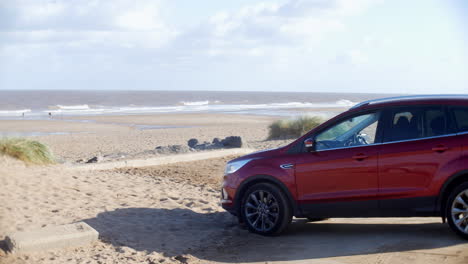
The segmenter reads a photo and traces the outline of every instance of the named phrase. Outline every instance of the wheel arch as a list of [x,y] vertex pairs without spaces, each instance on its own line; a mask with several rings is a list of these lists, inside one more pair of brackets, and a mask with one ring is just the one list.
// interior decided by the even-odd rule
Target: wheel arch
[[440,210],[440,213],[444,222],[445,222],[446,216],[446,201],[450,195],[451,191],[455,189],[458,185],[464,182],[468,182],[468,170],[463,170],[456,173],[447,179],[440,189],[439,196],[437,203],[437,209]]
[[250,187],[256,184],[261,183],[269,183],[277,187],[286,195],[288,202],[291,207],[293,211],[293,216],[303,216],[297,205],[293,196],[287,187],[279,180],[274,177],[267,175],[258,175],[250,177],[241,183],[234,199],[236,208],[237,215],[240,215],[241,200],[244,194],[248,189]]

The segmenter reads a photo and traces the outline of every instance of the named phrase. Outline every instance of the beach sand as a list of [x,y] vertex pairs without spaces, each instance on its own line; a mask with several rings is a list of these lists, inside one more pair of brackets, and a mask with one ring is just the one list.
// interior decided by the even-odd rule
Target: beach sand
[[[259,149],[285,145],[289,140],[266,141],[267,127],[275,117],[208,114],[186,114],[181,115],[141,116],[104,116],[83,118],[94,122],[74,122],[55,120],[0,121],[3,131],[29,131],[54,132],[62,131],[87,133],[33,137],[48,145],[64,163],[50,166],[29,166],[7,157],[0,157],[0,263],[273,263],[458,263],[468,263],[468,245],[460,239],[438,218],[421,218],[331,219],[321,222],[309,223],[297,218],[281,237],[263,237],[249,233],[237,224],[237,220],[219,206],[219,189],[225,164],[233,156],[193,162],[182,162],[169,165],[140,168],[127,168],[102,171],[70,170],[77,159],[120,152],[131,153],[154,149],[157,145],[185,144],[190,137],[209,142],[215,137],[242,136],[246,145]],[[54,225],[67,224],[82,220],[100,232],[100,241],[84,247],[23,254],[5,253],[3,239],[11,232],[29,230]],[[182,128],[140,130],[131,124],[189,126]]]
[[[68,132],[71,134],[38,136],[31,137],[48,145],[57,157],[65,161],[75,161],[81,159],[87,159],[99,155],[110,155],[120,153],[133,154],[154,149],[158,146],[175,145],[187,145],[187,141],[192,138],[196,138],[201,142],[206,141],[210,142],[215,138],[224,138],[228,136],[241,136],[245,147],[260,149],[277,147],[286,144],[291,141],[266,141],[268,134],[268,124],[279,117],[273,117],[246,115],[211,114],[162,114],[158,115],[101,116],[67,117],[65,121],[58,116],[51,120],[0,120],[1,130],[10,134],[22,133],[30,131],[48,133]],[[159,126],[172,128],[163,128],[147,129],[150,126]]]

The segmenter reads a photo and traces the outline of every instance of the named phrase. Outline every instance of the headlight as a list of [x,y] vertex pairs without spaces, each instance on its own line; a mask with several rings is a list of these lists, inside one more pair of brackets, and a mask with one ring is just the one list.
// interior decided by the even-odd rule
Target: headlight
[[235,172],[241,168],[253,159],[244,159],[246,160],[242,160],[233,162],[229,162],[226,166],[225,171],[225,175],[230,174]]

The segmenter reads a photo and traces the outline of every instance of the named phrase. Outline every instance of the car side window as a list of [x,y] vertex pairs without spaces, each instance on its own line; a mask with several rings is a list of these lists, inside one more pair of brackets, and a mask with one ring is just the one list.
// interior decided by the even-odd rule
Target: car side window
[[430,108],[425,110],[424,117],[425,122],[424,123],[424,135],[425,137],[429,137],[440,136],[446,134],[447,120],[447,118],[444,109],[440,107],[436,108]]
[[404,140],[415,139],[423,137],[422,130],[422,114],[420,109],[404,109],[394,110],[391,114],[390,123],[388,128],[384,132],[384,142],[388,142]]
[[454,115],[456,123],[458,128],[458,132],[468,132],[468,107],[454,107],[453,110]]
[[435,106],[436,107],[417,107],[393,110],[390,116],[391,123],[390,121],[387,128],[384,132],[384,142],[390,142],[423,138],[428,137],[440,136],[447,133],[447,119],[444,108]]
[[380,113],[367,113],[349,118],[332,126],[318,134],[315,138],[316,150],[324,150],[336,148],[352,147],[357,146],[372,144],[375,142],[377,133],[377,127]]

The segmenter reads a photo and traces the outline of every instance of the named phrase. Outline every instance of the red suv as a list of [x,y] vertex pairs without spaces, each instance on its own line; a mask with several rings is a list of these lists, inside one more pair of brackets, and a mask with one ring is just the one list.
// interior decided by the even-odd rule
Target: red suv
[[322,124],[287,146],[243,156],[227,163],[222,190],[222,207],[234,215],[253,232],[264,235],[278,234],[286,228],[294,216],[298,218],[320,219],[334,217],[406,217],[441,216],[457,234],[468,239],[468,96],[461,95],[413,96],[387,98],[363,102]]

